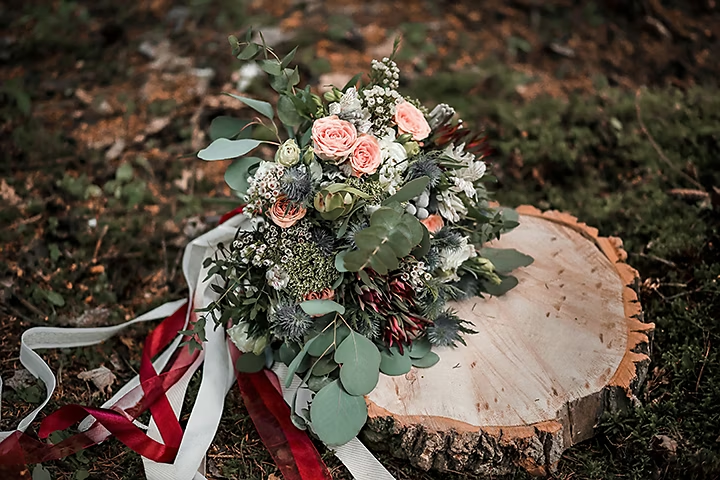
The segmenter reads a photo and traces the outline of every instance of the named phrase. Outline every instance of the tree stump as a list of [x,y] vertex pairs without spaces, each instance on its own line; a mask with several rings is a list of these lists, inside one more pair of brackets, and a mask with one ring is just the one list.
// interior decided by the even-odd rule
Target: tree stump
[[471,299],[453,305],[461,317],[472,322],[479,333],[465,336],[468,345],[441,350],[439,363],[428,369],[413,369],[403,377],[382,376],[376,389],[367,397],[370,418],[362,436],[369,445],[405,459],[417,468],[459,471],[479,475],[505,475],[519,466],[536,475],[546,475],[554,470],[564,449],[591,437],[601,412],[622,409],[637,401],[635,395],[647,372],[649,343],[654,325],[642,322],[642,311],[632,284],[638,276],[635,270],[623,262],[627,259],[620,239],[599,237],[597,229],[578,222],[576,218],[560,212],[543,213],[531,206],[518,207],[521,225],[492,246],[517,249],[533,256],[535,263],[514,273],[520,284],[504,296]]

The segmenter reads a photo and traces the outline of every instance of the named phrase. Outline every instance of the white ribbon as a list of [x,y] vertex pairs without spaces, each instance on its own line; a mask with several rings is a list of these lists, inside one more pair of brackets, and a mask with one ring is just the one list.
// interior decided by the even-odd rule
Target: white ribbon
[[[167,395],[175,416],[179,418],[190,380],[202,363],[203,367],[201,384],[175,460],[172,464],[155,462],[146,458],[142,458],[147,480],[204,480],[205,456],[217,431],[221,419],[226,396],[234,381],[234,371],[223,328],[216,329],[212,322],[207,322],[205,329],[206,341],[203,345],[203,351],[179,381],[168,390]],[[42,348],[67,348],[93,345],[109,339],[130,325],[167,317],[185,304],[187,300],[169,302],[125,323],[109,327],[91,328],[67,328],[37,327],[27,330],[21,337],[20,363],[46,386],[46,399],[20,422],[16,430],[24,432],[49,401],[56,387],[56,379],[51,369],[34,350]],[[251,221],[245,215],[237,215],[223,224],[192,241],[186,248],[183,260],[183,271],[190,290],[194,308],[202,308],[218,297],[210,288],[211,278],[206,281],[207,269],[203,265],[203,260],[215,254],[218,243],[231,243],[238,229],[251,229]],[[335,454],[357,480],[396,480],[355,437],[351,442],[335,449]],[[161,372],[182,340],[179,335],[153,363],[156,371]],[[135,376],[101,407],[107,408],[113,405],[122,397],[139,385],[139,376]],[[290,389],[283,388],[283,396],[288,404],[291,400],[295,389],[301,387],[301,379],[295,375]],[[155,441],[162,442],[158,427],[152,417],[147,432]],[[282,386],[288,369],[279,363],[274,369]],[[95,422],[90,416],[81,423],[80,430],[86,430]],[[301,404],[310,400],[309,391],[304,388],[299,397]],[[110,433],[102,427],[97,435],[103,439]],[[11,435],[14,431],[0,432],[0,441]],[[0,396],[3,384],[0,377]]]

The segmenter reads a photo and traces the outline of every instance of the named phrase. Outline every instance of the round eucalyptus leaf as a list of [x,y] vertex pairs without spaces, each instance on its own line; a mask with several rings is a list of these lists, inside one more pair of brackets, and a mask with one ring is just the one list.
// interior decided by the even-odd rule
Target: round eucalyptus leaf
[[336,379],[326,376],[312,376],[307,380],[307,385],[310,390],[314,392],[317,392]]
[[379,377],[379,370],[381,359],[380,353],[374,343],[362,335],[351,330],[346,339],[337,347],[334,357],[336,363],[341,364],[340,375],[340,381],[347,392],[352,395],[365,395],[371,392],[377,384]]
[[290,364],[300,351],[300,348],[297,344],[289,342],[283,342],[278,351],[280,360],[287,365],[291,365]]
[[311,374],[314,376],[324,376],[336,369],[338,365],[332,358],[328,357],[324,357],[315,361],[312,370]]
[[258,356],[251,353],[243,353],[238,359],[236,363],[236,368],[239,372],[246,373],[255,373],[261,371],[266,365],[266,358],[264,352],[262,355]]
[[380,371],[385,374],[391,376],[398,376],[406,374],[411,370],[412,364],[412,360],[406,349],[402,355],[396,346],[390,348],[390,350],[383,350],[381,353]]
[[414,359],[423,358],[431,349],[431,345],[427,337],[423,337],[420,338],[413,341],[409,349],[409,356]]
[[354,438],[361,430],[367,419],[367,406],[363,397],[351,395],[342,388],[339,381],[335,380],[324,387],[315,395],[310,408],[310,417],[312,429],[319,438],[329,446],[338,446],[346,443]]
[[412,365],[418,368],[428,368],[436,364],[440,359],[438,355],[433,352],[428,352],[424,357],[417,359],[412,359]]
[[327,328],[324,332],[315,337],[315,341],[313,343],[308,349],[309,354],[315,357],[320,357],[334,349],[335,334],[335,330],[332,326]]

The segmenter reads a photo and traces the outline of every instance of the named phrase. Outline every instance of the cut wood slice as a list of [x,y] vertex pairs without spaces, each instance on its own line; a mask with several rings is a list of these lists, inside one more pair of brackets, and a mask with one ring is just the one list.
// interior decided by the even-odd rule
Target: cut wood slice
[[374,448],[386,450],[420,468],[491,475],[506,475],[519,466],[538,476],[553,472],[564,450],[591,437],[601,412],[622,409],[637,401],[635,395],[647,371],[649,342],[654,325],[642,321],[641,309],[633,285],[638,273],[624,262],[626,258],[620,239],[599,237],[597,231],[569,215],[556,212],[543,213],[531,206],[518,207],[521,225],[490,246],[501,248],[513,248],[534,256],[534,264],[514,272],[520,284],[504,296],[471,299],[452,305],[461,317],[472,322],[478,334],[466,335],[467,346],[439,350],[441,361],[430,369],[412,369],[406,376],[392,377],[382,375],[377,388],[368,396],[369,420],[362,437]]

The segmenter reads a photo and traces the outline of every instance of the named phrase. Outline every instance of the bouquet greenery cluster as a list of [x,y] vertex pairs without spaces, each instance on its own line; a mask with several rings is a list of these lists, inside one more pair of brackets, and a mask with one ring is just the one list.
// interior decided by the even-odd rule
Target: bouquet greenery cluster
[[[301,87],[298,69],[289,67],[295,51],[282,58],[249,34],[244,43],[230,36],[233,54],[242,60],[255,61],[269,76],[271,86],[279,95],[276,109],[270,103],[232,95],[262,116],[249,123],[225,117],[213,123],[215,140],[198,154],[205,161],[235,159],[226,171],[226,181],[244,202],[243,213],[252,227],[240,229],[231,244],[219,245],[215,256],[205,261],[219,298],[206,308],[193,333],[201,332],[208,317],[224,328],[242,354],[236,368],[249,373],[281,361],[288,366],[287,387],[296,373],[303,376],[303,387],[315,393],[308,410],[291,407],[293,422],[300,428],[309,428],[328,445],[340,445],[352,439],[366,422],[367,408],[363,397],[376,387],[380,374],[403,375],[413,367],[429,368],[440,359],[433,349],[464,344],[463,335],[474,333],[471,325],[456,314],[446,303],[487,293],[500,295],[518,283],[508,272],[532,262],[532,258],[513,250],[483,248],[484,244],[518,225],[516,212],[492,206],[484,183],[492,181],[484,161],[488,149],[484,137],[465,127],[449,105],[439,104],[431,110],[398,92],[400,72],[392,57],[373,61],[369,76],[358,75],[341,88],[334,88],[321,96]],[[262,144],[275,144],[274,159],[246,156]],[[270,131],[278,141],[248,137],[251,129]]]

